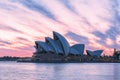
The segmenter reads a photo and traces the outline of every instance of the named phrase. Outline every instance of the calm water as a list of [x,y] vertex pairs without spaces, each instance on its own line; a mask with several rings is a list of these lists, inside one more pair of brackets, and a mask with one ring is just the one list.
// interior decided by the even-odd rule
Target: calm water
[[25,63],[9,62],[0,62],[0,80],[120,80],[120,64],[118,63],[59,63],[61,64],[57,63],[56,64],[54,63]]

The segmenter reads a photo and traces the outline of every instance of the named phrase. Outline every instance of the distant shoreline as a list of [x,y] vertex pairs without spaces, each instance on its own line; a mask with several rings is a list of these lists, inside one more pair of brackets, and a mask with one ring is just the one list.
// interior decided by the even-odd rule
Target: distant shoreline
[[26,63],[120,63],[120,61],[18,61],[16,62],[20,62],[23,63],[21,62]]
[[120,63],[120,60],[113,60],[103,61],[97,60],[99,61],[93,60],[95,61],[88,61],[90,60],[86,61],[72,60],[42,60],[36,61],[32,60],[32,57],[15,57],[7,56],[3,56],[5,57],[0,57],[0,61],[14,61],[22,63]]
[[11,60],[0,60],[0,62],[4,61],[8,62],[6,61],[12,61],[20,63],[120,63],[120,62],[91,62],[93,61],[89,62],[85,62],[73,61],[41,61],[37,62],[31,61],[23,61]]

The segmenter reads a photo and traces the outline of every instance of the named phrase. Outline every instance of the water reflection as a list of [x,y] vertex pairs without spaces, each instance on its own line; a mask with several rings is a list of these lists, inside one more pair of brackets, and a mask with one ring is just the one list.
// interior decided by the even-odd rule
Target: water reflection
[[35,63],[24,63],[8,62],[0,62],[0,80],[21,80],[19,79],[24,80],[89,80],[87,79],[92,80],[119,80],[120,78],[120,68],[119,70],[120,64],[116,63],[106,63],[108,64],[104,63],[65,63],[55,64],[51,63],[53,64]]
[[116,64],[118,63],[114,64],[114,78],[113,76],[114,79],[112,80],[120,80],[120,64]]

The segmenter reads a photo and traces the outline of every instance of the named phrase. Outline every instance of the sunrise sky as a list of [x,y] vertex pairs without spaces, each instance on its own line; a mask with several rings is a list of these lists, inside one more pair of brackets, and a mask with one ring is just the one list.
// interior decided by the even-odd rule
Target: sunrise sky
[[104,50],[103,54],[111,55],[114,47],[115,48],[120,49],[120,0],[0,0],[0,56],[31,56],[35,50],[33,46],[34,46],[34,42],[35,40],[39,40],[44,41],[44,38],[48,36],[52,37],[52,31],[54,31],[58,32],[64,36],[68,41],[71,45],[78,43],[85,44],[85,49],[94,50],[98,49],[102,49]]

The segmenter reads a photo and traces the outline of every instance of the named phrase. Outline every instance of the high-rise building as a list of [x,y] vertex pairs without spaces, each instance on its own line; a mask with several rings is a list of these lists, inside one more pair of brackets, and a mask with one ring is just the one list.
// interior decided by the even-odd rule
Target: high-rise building
[[114,51],[113,55],[115,59],[120,60],[120,51],[117,51],[115,47],[114,49]]

